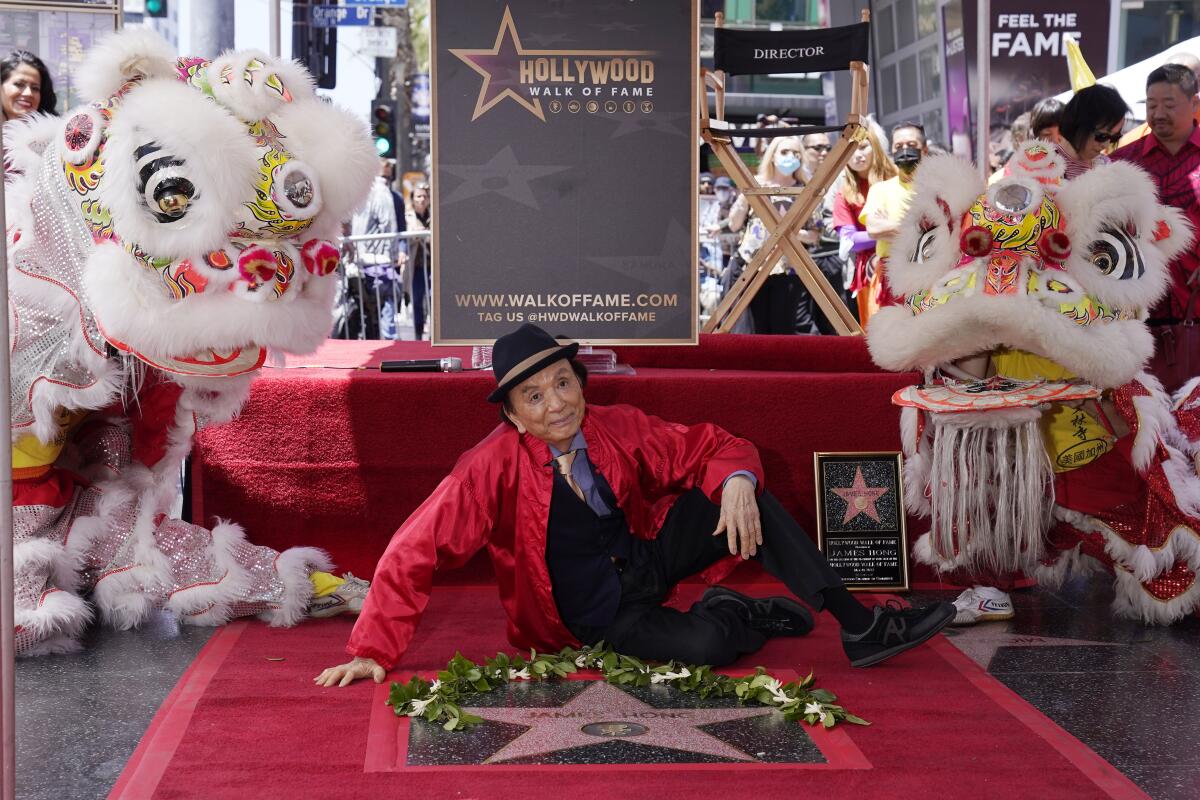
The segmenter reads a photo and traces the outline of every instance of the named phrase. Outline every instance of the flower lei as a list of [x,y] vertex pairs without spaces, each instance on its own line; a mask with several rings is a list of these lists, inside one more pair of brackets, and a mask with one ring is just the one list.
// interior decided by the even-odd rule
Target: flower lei
[[778,709],[788,721],[803,720],[808,724],[831,728],[841,721],[865,726],[871,724],[834,703],[836,696],[827,690],[813,687],[814,678],[811,672],[802,681],[782,682],[758,666],[753,674],[737,678],[715,673],[710,666],[683,665],[673,661],[653,667],[638,659],[616,653],[602,645],[577,650],[568,647],[555,654],[530,651],[529,658],[501,653],[481,664],[476,664],[457,653],[432,682],[414,675],[407,683],[392,682],[387,702],[398,716],[420,717],[431,723],[440,723],[446,731],[464,730],[483,722],[482,718],[462,710],[463,701],[473,695],[492,691],[512,681],[561,679],[582,669],[596,670],[611,684],[639,687],[664,684],[685,692],[694,692],[701,698],[734,696],[742,703],[756,703]]

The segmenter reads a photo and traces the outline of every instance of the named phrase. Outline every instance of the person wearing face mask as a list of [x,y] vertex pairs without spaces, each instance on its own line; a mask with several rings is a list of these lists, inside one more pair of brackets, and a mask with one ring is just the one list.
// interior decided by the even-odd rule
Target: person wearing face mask
[[897,170],[897,176],[876,183],[869,188],[860,218],[868,235],[875,240],[879,265],[871,279],[868,289],[870,300],[876,310],[886,296],[886,261],[891,243],[899,229],[899,225],[913,192],[913,181],[916,170],[928,150],[923,126],[914,122],[902,122],[893,127],[891,137],[891,159]]
[[731,235],[729,231],[729,215],[736,196],[732,181],[728,177],[722,176],[714,180],[713,202],[706,205],[700,219],[700,227],[705,236],[714,242],[714,250],[708,259],[709,263],[716,263],[719,259],[719,267],[723,270],[732,250]]
[[[1180,64],[1167,64],[1151,72],[1147,79],[1147,114],[1151,135],[1119,149],[1112,154],[1112,159],[1133,162],[1148,172],[1155,183],[1160,201],[1178,208],[1186,215],[1196,230],[1200,230],[1200,129],[1195,121],[1200,113],[1200,100],[1197,96],[1197,80],[1192,70]],[[1169,266],[1173,289],[1150,314],[1153,320],[1181,320],[1187,317],[1189,297],[1200,267],[1200,259],[1192,247],[1179,255]]]
[[0,104],[5,122],[22,118],[34,112],[56,114],[57,99],[49,72],[43,62],[33,53],[23,50],[16,50],[0,61]]
[[[750,307],[754,333],[779,334],[811,333],[815,326],[811,313],[806,313],[805,299],[809,296],[794,268],[781,257],[774,265],[768,278],[752,301]],[[757,181],[763,186],[796,187],[804,184],[801,155],[803,148],[802,137],[783,137],[772,140],[767,147],[757,173]],[[729,215],[731,232],[743,231],[737,251],[736,264],[726,271],[725,289],[732,285],[744,265],[750,263],[761,246],[770,237],[770,232],[758,217],[753,214],[746,197],[742,195],[734,202]],[[799,232],[798,237],[805,246],[815,244],[819,239],[818,225],[806,227]],[[794,197],[785,195],[772,196],[772,202],[782,215],[789,208]],[[734,328],[734,332],[750,332],[743,318]]]
[[847,288],[855,299],[860,323],[866,325],[872,313],[878,309],[878,303],[873,300],[870,285],[876,269],[876,241],[867,231],[864,222],[860,219],[868,193],[873,185],[895,177],[898,171],[888,154],[883,131],[874,120],[868,120],[865,138],[850,157],[841,179],[835,186],[835,195],[831,222],[839,237],[841,258],[848,260],[851,267]]

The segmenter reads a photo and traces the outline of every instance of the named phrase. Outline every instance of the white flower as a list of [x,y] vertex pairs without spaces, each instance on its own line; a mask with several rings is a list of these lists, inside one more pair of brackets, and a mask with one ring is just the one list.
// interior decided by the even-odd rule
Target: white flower
[[655,672],[651,674],[651,683],[656,684],[688,677],[691,675],[689,668],[684,667],[680,672]]
[[440,679],[435,679],[430,685],[429,690],[431,694],[436,694],[442,685]]
[[588,655],[585,653],[580,653],[576,658],[574,663],[577,668],[584,668],[587,663]]
[[408,716],[419,716],[423,714],[426,708],[434,699],[433,697],[428,697],[423,699],[415,699],[411,701],[412,710],[408,712]]
[[791,701],[791,699],[782,688],[782,682],[778,679],[772,678],[764,684],[762,688],[766,689],[772,696],[773,701],[782,705]]
[[516,670],[510,667],[508,670],[508,680],[529,680],[530,676],[528,667],[525,667],[520,670]]
[[813,714],[820,715],[823,719],[824,713],[820,704],[815,702],[813,703],[809,703],[805,706],[804,713],[806,715]]

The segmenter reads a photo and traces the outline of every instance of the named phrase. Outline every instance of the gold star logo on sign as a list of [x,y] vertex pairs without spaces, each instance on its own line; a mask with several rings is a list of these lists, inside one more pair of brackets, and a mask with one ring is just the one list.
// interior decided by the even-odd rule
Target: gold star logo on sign
[[[587,50],[527,49],[523,46],[510,9],[506,6],[491,49],[450,48],[450,52],[478,73],[483,79],[471,119],[475,120],[507,98],[513,100],[540,120],[546,121],[541,99],[536,95],[545,89],[534,84],[548,82],[569,92],[577,84],[581,87],[588,84],[622,80],[629,70],[640,66],[632,63],[625,65],[624,60],[642,56],[654,55],[654,51],[628,50]],[[567,109],[573,112],[578,110],[578,101],[569,99]],[[605,62],[613,61],[611,72]],[[544,81],[539,76],[544,74],[550,76]],[[651,78],[654,66],[650,61]]]

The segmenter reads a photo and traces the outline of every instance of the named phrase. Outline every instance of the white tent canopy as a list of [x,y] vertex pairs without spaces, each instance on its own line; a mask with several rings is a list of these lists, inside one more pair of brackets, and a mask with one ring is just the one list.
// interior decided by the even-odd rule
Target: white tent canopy
[[[1146,79],[1151,71],[1169,61],[1169,56],[1182,52],[1188,52],[1200,58],[1200,36],[1181,42],[1151,57],[1126,67],[1103,77],[1097,76],[1097,82],[1115,87],[1132,110],[1132,116],[1139,121],[1145,120]],[[1068,90],[1055,97],[1066,104],[1072,96],[1073,92]]]

